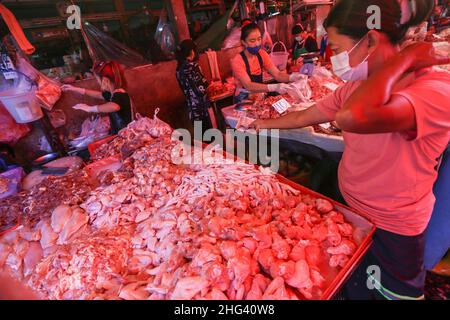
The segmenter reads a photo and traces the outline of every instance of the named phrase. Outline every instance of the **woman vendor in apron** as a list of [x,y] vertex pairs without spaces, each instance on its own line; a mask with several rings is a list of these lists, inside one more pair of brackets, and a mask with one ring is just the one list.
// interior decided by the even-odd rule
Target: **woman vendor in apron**
[[[261,93],[276,92],[282,94],[287,93],[287,85],[284,83],[295,81],[303,77],[298,73],[294,73],[290,75],[281,72],[272,62],[269,55],[265,51],[261,49],[261,39],[262,41],[261,31],[255,23],[250,23],[243,27],[241,33],[241,40],[242,44],[246,49],[235,56],[231,61],[233,73],[236,82],[235,103],[238,103],[249,98],[249,93]],[[263,72],[264,70],[271,74],[278,83],[265,85],[263,82]]]
[[96,64],[93,69],[97,80],[101,87],[101,91],[94,90],[90,90],[69,85],[62,86],[63,91],[70,91],[106,101],[102,104],[91,106],[84,104],[78,104],[73,107],[75,109],[91,113],[107,113],[110,119],[111,130],[111,134],[116,134],[122,129],[126,127],[132,120],[132,103],[130,97],[126,91],[122,89],[124,82],[120,67],[117,62],[113,61],[109,62],[101,62]]

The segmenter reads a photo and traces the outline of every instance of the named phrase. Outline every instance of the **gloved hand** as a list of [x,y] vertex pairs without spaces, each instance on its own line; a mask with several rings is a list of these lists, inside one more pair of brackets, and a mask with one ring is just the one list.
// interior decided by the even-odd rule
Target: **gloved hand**
[[285,94],[289,88],[289,87],[287,84],[283,83],[278,83],[276,84],[269,84],[268,87],[269,92],[276,92],[280,94]]
[[98,106],[91,106],[81,103],[82,104],[78,104],[74,106],[73,105],[73,109],[80,110],[91,113],[98,113]]
[[84,95],[86,93],[86,89],[77,87],[70,85],[65,84],[67,85],[61,85],[61,90],[64,92],[70,92],[68,91],[79,93],[79,94]]
[[304,75],[298,72],[296,72],[292,73],[289,77],[289,81],[291,82],[295,82],[300,80],[304,78]]

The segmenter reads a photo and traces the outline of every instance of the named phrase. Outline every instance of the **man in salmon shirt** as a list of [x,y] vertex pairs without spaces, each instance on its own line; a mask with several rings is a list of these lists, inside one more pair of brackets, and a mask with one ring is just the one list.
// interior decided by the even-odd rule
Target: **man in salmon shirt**
[[[436,167],[440,156],[450,141],[450,74],[430,68],[435,65],[450,63],[449,56],[439,56],[431,43],[416,43],[400,51],[398,45],[403,39],[408,28],[419,24],[429,16],[434,6],[434,0],[397,1],[387,0],[340,0],[332,9],[324,25],[327,30],[329,43],[334,54],[331,60],[335,74],[347,82],[333,94],[305,111],[295,112],[274,120],[257,120],[253,125],[256,129],[267,128],[297,128],[335,120],[343,131],[345,148],[338,172],[339,188],[346,202],[378,226],[373,238],[374,242],[361,264],[351,277],[343,291],[344,297],[351,299],[417,300],[424,298],[425,271],[424,266],[424,232],[429,222],[435,201],[433,185],[437,177]],[[382,22],[381,29],[368,29],[365,18],[369,5],[377,5],[381,8]],[[381,271],[378,277],[372,276],[371,271],[377,268]]]

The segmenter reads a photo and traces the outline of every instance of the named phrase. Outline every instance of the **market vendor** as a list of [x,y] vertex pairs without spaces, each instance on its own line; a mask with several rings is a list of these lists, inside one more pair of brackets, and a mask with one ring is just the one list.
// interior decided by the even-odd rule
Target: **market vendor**
[[[236,80],[235,103],[248,99],[250,93],[262,93],[275,92],[283,94],[287,92],[287,87],[285,83],[295,81],[303,77],[298,73],[294,73],[290,75],[281,72],[272,62],[269,55],[261,47],[262,40],[261,31],[256,23],[245,24],[241,31],[241,42],[245,49],[231,60],[231,64],[235,80]],[[270,73],[278,83],[265,85],[263,82],[263,72],[264,70]]]
[[[431,43],[416,43],[400,51],[398,47],[409,27],[417,25],[428,18],[434,7],[434,0],[395,1],[389,0],[340,0],[331,10],[324,24],[334,55],[331,59],[335,74],[348,82],[339,88],[331,95],[305,111],[295,112],[275,120],[258,120],[252,125],[257,128],[298,128],[335,120],[343,131],[345,149],[338,173],[339,187],[345,202],[375,223],[377,229],[373,237],[374,242],[360,266],[349,280],[343,292],[346,297],[352,299],[373,299],[418,300],[424,298],[425,273],[424,264],[424,232],[430,219],[434,204],[433,185],[437,177],[436,169],[439,158],[450,140],[450,113],[448,107],[450,96],[450,74],[430,68],[434,65],[450,63],[450,57],[437,56]],[[378,5],[382,18],[381,30],[367,29],[366,10],[371,5]],[[380,269],[380,275],[368,276],[370,265]]]
[[300,69],[300,73],[305,74],[311,75],[314,68],[314,60],[312,56],[306,56],[302,57],[302,55],[316,53],[320,52],[318,47],[317,42],[313,36],[307,32],[301,24],[296,24],[292,29],[292,34],[294,38],[294,42],[292,50],[292,58],[295,64],[302,62],[303,64],[302,68]]
[[209,114],[211,106],[211,103],[207,95],[207,89],[209,84],[200,69],[198,62],[199,57],[196,44],[192,39],[187,39],[182,41],[178,47],[177,46],[176,57],[178,62],[176,72],[176,77],[183,92],[186,97],[189,117],[193,124],[196,120],[202,123],[202,132],[208,129],[212,128],[212,122]]
[[61,90],[74,92],[95,98],[105,100],[104,104],[90,106],[85,104],[78,104],[73,107],[75,109],[91,113],[106,113],[109,115],[111,127],[111,133],[116,134],[122,129],[126,127],[132,120],[132,103],[129,94],[123,89],[124,83],[124,78],[118,63],[114,61],[108,62],[100,62],[94,65],[93,71],[101,87],[101,91],[85,89],[69,85],[63,85]]

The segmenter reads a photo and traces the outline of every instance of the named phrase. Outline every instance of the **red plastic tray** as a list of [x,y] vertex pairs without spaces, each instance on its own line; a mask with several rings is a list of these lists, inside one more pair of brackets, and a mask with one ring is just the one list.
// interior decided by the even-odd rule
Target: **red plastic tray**
[[[360,263],[373,242],[372,237],[376,229],[375,225],[363,214],[353,209],[305,187],[289,180],[280,174],[276,174],[276,176],[280,182],[290,186],[304,194],[308,194],[314,197],[329,200],[335,207],[335,209],[344,215],[346,222],[349,222],[354,228],[358,228],[362,232],[363,238],[357,243],[358,247],[356,251],[343,268],[339,270],[336,274],[332,276],[332,280],[327,282],[326,287],[321,296],[313,299],[324,300],[331,300],[333,297],[341,288]],[[298,292],[297,296],[302,300],[303,296]],[[223,151],[224,156],[227,156],[227,152]],[[237,160],[237,155],[232,157]],[[250,162],[244,161],[248,164]]]
[[295,189],[300,191],[304,194],[308,194],[314,197],[328,200],[334,205],[337,210],[344,215],[346,221],[353,225],[352,226],[361,230],[364,236],[358,244],[357,242],[358,247],[356,251],[343,268],[338,272],[334,278],[328,285],[319,300],[330,300],[337,293],[360,263],[373,242],[372,237],[376,227],[367,217],[353,209],[309,189],[303,186],[297,184],[278,174],[276,174],[279,181],[290,186]]
[[88,150],[91,156],[94,154],[95,150],[96,150],[103,145],[111,141],[117,137],[117,135],[112,135],[96,141],[88,145]]

